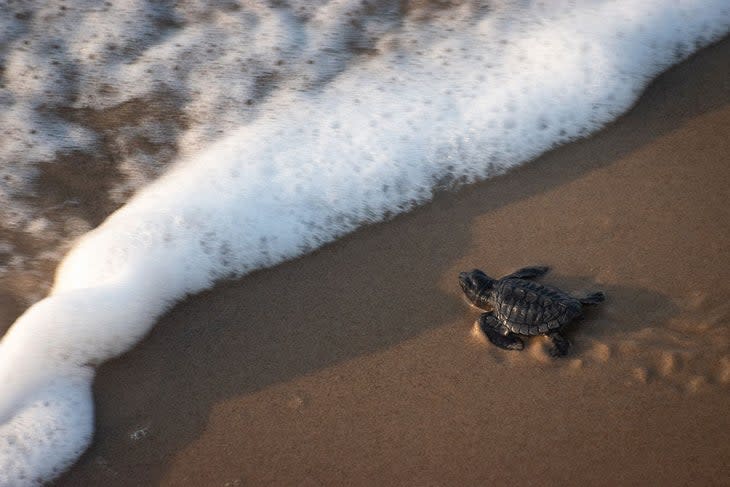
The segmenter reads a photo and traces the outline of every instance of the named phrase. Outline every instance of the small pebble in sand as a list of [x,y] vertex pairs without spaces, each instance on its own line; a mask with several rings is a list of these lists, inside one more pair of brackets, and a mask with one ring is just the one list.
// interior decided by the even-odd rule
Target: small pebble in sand
[[287,400],[287,405],[290,409],[295,410],[297,410],[301,408],[304,404],[304,398],[299,395],[294,395]]
[[149,435],[151,429],[149,425],[144,425],[146,426],[141,426],[136,428],[129,433],[129,439],[133,441],[138,441],[143,439]]

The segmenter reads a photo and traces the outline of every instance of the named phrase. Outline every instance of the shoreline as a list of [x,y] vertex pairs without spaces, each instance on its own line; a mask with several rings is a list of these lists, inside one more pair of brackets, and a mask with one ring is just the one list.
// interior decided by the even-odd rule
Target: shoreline
[[[658,77],[629,112],[596,135],[556,149],[501,176],[435,197],[434,201],[390,221],[371,225],[301,258],[226,283],[181,302],[159,322],[148,338],[127,354],[100,367],[95,383],[96,434],[90,449],[55,485],[221,485],[368,484],[376,474],[384,485],[545,483],[638,484],[720,483],[730,475],[730,421],[725,413],[730,377],[728,286],[728,195],[727,191],[730,120],[730,39],[726,38]],[[609,299],[568,332],[574,347],[567,360],[549,361],[544,340],[532,339],[522,354],[503,352],[471,337],[474,313],[461,301],[455,275],[476,265],[497,276],[529,264],[548,264],[554,269],[542,281],[573,291],[604,288]]]

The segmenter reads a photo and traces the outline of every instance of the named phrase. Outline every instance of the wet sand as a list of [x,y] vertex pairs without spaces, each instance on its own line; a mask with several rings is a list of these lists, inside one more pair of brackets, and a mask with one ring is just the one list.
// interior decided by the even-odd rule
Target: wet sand
[[[56,485],[173,485],[178,486],[313,485],[728,485],[730,474],[730,305],[730,39],[725,39],[660,77],[628,114],[594,137],[557,149],[524,166],[489,181],[438,195],[432,203],[386,223],[373,225],[305,257],[216,287],[176,306],[135,350],[101,367],[95,383],[96,433],[92,447]],[[530,264],[548,264],[554,269],[541,281],[577,292],[603,288],[609,299],[567,332],[574,345],[567,359],[551,360],[542,337],[530,340],[524,352],[504,352],[483,341],[472,327],[478,313],[463,303],[456,279],[457,272],[479,266],[496,277]]]

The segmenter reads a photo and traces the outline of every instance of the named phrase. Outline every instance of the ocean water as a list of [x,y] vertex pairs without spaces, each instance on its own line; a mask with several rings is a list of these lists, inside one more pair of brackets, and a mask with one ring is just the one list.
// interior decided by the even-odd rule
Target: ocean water
[[730,30],[730,5],[726,0],[662,1],[504,1],[482,2],[405,1],[171,2],[67,2],[5,2],[0,8],[0,290],[6,307],[24,311],[0,342],[0,486],[34,485],[57,476],[86,449],[93,433],[92,385],[94,366],[129,349],[146,334],[163,312],[184,296],[210,287],[215,281],[294,258],[370,222],[379,221],[429,200],[436,190],[486,178],[531,159],[554,146],[590,134],[628,109],[652,77]]

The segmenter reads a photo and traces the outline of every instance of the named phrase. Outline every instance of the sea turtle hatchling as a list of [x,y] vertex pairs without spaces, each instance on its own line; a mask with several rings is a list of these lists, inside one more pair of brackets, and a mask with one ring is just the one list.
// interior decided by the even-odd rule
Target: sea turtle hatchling
[[542,266],[534,266],[520,269],[500,279],[492,279],[479,269],[458,274],[460,285],[467,299],[475,306],[485,311],[478,319],[479,327],[492,343],[503,349],[512,350],[523,350],[524,344],[518,335],[546,335],[554,345],[550,350],[551,357],[565,356],[570,346],[570,342],[560,334],[560,330],[571,321],[581,317],[583,305],[595,305],[605,300],[604,292],[594,292],[582,298],[576,298],[559,289],[527,280],[544,275],[550,268]]

